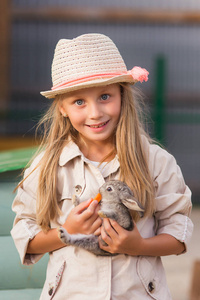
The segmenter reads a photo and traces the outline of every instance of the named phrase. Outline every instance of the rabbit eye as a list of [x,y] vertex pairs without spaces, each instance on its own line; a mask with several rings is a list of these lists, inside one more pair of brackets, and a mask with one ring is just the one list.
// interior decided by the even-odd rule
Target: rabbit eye
[[107,188],[107,191],[112,191],[112,189],[109,185]]

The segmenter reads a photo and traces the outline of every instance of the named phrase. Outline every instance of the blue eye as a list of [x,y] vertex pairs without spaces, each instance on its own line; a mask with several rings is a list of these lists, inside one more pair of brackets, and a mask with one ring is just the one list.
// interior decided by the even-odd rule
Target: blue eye
[[75,104],[79,106],[83,105],[84,101],[80,99],[78,100],[77,101],[76,99]]
[[108,94],[103,94],[102,96],[101,94],[101,99],[104,100],[108,100],[109,96]]

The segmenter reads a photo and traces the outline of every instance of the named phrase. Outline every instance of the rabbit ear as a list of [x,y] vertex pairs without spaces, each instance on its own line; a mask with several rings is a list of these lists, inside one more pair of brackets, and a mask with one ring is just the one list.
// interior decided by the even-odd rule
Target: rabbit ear
[[127,199],[122,199],[122,203],[128,208],[131,210],[142,212],[144,211],[144,210],[140,203],[134,198],[125,198]]

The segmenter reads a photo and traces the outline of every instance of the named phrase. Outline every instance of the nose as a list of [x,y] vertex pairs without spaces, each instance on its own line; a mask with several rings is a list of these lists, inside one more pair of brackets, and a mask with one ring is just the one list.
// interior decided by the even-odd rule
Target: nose
[[98,119],[103,116],[103,114],[101,108],[99,104],[95,102],[91,102],[93,103],[90,103],[88,110],[88,117],[91,119]]

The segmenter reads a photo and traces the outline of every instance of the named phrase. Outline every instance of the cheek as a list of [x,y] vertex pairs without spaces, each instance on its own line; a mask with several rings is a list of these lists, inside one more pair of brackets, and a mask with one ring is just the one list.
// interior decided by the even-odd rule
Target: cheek
[[112,113],[113,116],[118,119],[120,117],[121,109],[121,101],[119,101],[113,105],[111,109]]
[[71,113],[69,110],[68,114],[68,118],[69,118],[71,123],[75,128],[80,125],[84,122],[84,118],[85,119],[83,114],[79,112],[80,113],[75,112]]

